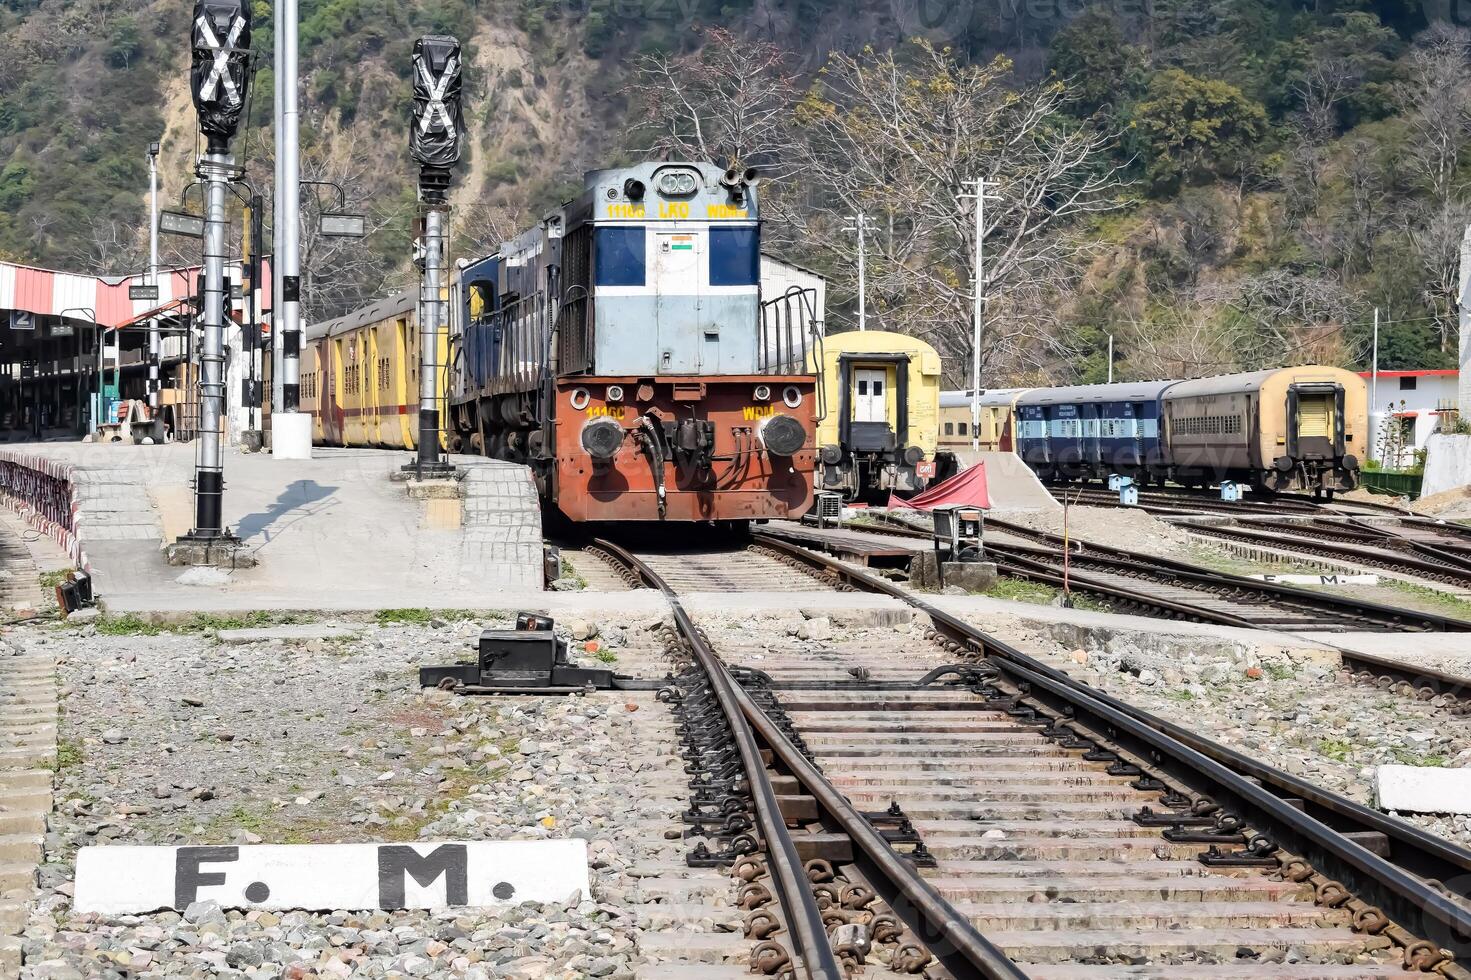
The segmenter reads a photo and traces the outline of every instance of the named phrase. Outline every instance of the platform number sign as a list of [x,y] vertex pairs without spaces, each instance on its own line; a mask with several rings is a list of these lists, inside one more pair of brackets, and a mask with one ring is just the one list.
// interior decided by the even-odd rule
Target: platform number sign
[[79,912],[130,914],[170,908],[183,912],[195,901],[212,900],[227,908],[286,909],[430,909],[507,905],[521,902],[562,903],[587,897],[589,884],[586,841],[571,839],[531,841],[417,842],[410,844],[359,844],[149,847],[111,846],[85,847],[78,852],[74,908]]
[[925,460],[916,464],[915,469],[916,476],[921,479],[933,479],[936,474],[936,463],[932,460]]

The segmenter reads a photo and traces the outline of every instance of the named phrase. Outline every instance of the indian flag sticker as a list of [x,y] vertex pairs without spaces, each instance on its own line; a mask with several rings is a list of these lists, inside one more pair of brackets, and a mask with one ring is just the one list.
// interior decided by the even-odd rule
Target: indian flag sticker
[[693,235],[676,235],[671,237],[671,249],[677,251],[686,251],[693,250]]

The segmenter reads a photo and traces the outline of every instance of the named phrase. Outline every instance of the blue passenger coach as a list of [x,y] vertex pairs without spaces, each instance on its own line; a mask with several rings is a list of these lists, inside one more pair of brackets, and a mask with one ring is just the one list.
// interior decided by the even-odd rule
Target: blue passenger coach
[[1116,472],[1136,477],[1162,479],[1169,463],[1160,428],[1162,393],[1175,381],[1159,381],[1033,389],[1017,399],[1016,452],[1043,480],[1103,478]]

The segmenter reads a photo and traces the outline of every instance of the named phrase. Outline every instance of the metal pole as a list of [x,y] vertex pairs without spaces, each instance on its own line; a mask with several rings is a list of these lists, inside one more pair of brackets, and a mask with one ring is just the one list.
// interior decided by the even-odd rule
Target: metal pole
[[975,180],[975,279],[973,317],[972,384],[971,415],[973,453],[979,453],[980,387],[980,360],[985,282],[983,245],[984,233],[984,207],[986,179],[981,177]]
[[1107,379],[1108,383],[1112,384],[1114,379],[1114,336],[1108,333],[1108,362]]
[[439,206],[431,206],[425,216],[424,236],[425,258],[418,312],[420,324],[420,402],[417,465],[421,478],[425,471],[440,468],[439,435],[440,426],[437,385],[438,367],[437,346],[442,305],[441,292],[441,277],[444,251],[443,230],[444,209]]
[[866,279],[865,230],[866,216],[860,212],[855,217],[858,240],[858,326],[859,331],[866,330]]
[[275,152],[273,198],[272,323],[272,386],[270,400],[273,416],[282,410],[283,398],[282,387],[283,375],[281,328],[282,267],[279,258],[282,242],[282,230],[287,212],[284,207],[282,169],[285,143],[283,113],[283,34],[282,19],[288,0],[277,7],[274,28],[274,106],[273,111]]
[[281,400],[273,420],[273,454],[280,459],[307,459],[311,457],[311,430],[309,417],[299,413],[300,301],[300,202],[298,82],[298,0],[280,0],[276,21],[282,48],[279,69],[281,80],[281,138],[276,149],[281,163],[276,259],[281,267],[281,294],[277,305],[281,356]]
[[205,276],[199,394],[199,428],[197,442],[195,493],[195,523],[190,537],[197,539],[222,537],[224,530],[222,515],[223,470],[220,439],[224,399],[224,364],[223,341],[226,304],[227,217],[226,200],[231,161],[227,153],[213,151],[206,154],[200,174],[206,183],[206,205],[204,250]]
[[[158,143],[150,144],[149,160],[150,180],[150,214],[149,233],[150,253],[148,283],[157,290],[159,267],[157,154]],[[160,381],[161,337],[157,317],[150,319],[147,342],[148,360],[147,393],[150,415],[155,417],[160,407]],[[155,307],[162,300],[161,290],[154,301]]]

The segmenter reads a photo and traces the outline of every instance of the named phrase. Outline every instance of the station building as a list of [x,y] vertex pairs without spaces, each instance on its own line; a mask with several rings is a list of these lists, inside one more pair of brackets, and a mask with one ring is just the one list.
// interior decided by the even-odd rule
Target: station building
[[[197,310],[198,267],[159,271],[157,299],[129,297],[147,282],[145,275],[105,276],[57,271],[0,261],[0,442],[79,439],[96,430],[100,422],[112,420],[121,401],[147,399],[147,358],[149,321],[158,320],[161,336],[161,408],[177,438],[191,438],[197,412],[193,391],[198,348]],[[226,266],[232,283],[234,326],[227,326],[227,349],[240,350],[240,325],[249,306],[239,292],[240,270],[238,262]],[[241,399],[240,365],[227,370],[227,398],[232,406]]]
[[1416,463],[1416,454],[1424,449],[1430,436],[1451,429],[1459,415],[1458,393],[1459,373],[1456,369],[1437,369],[1360,372],[1370,386],[1370,457],[1390,468],[1407,469]]

